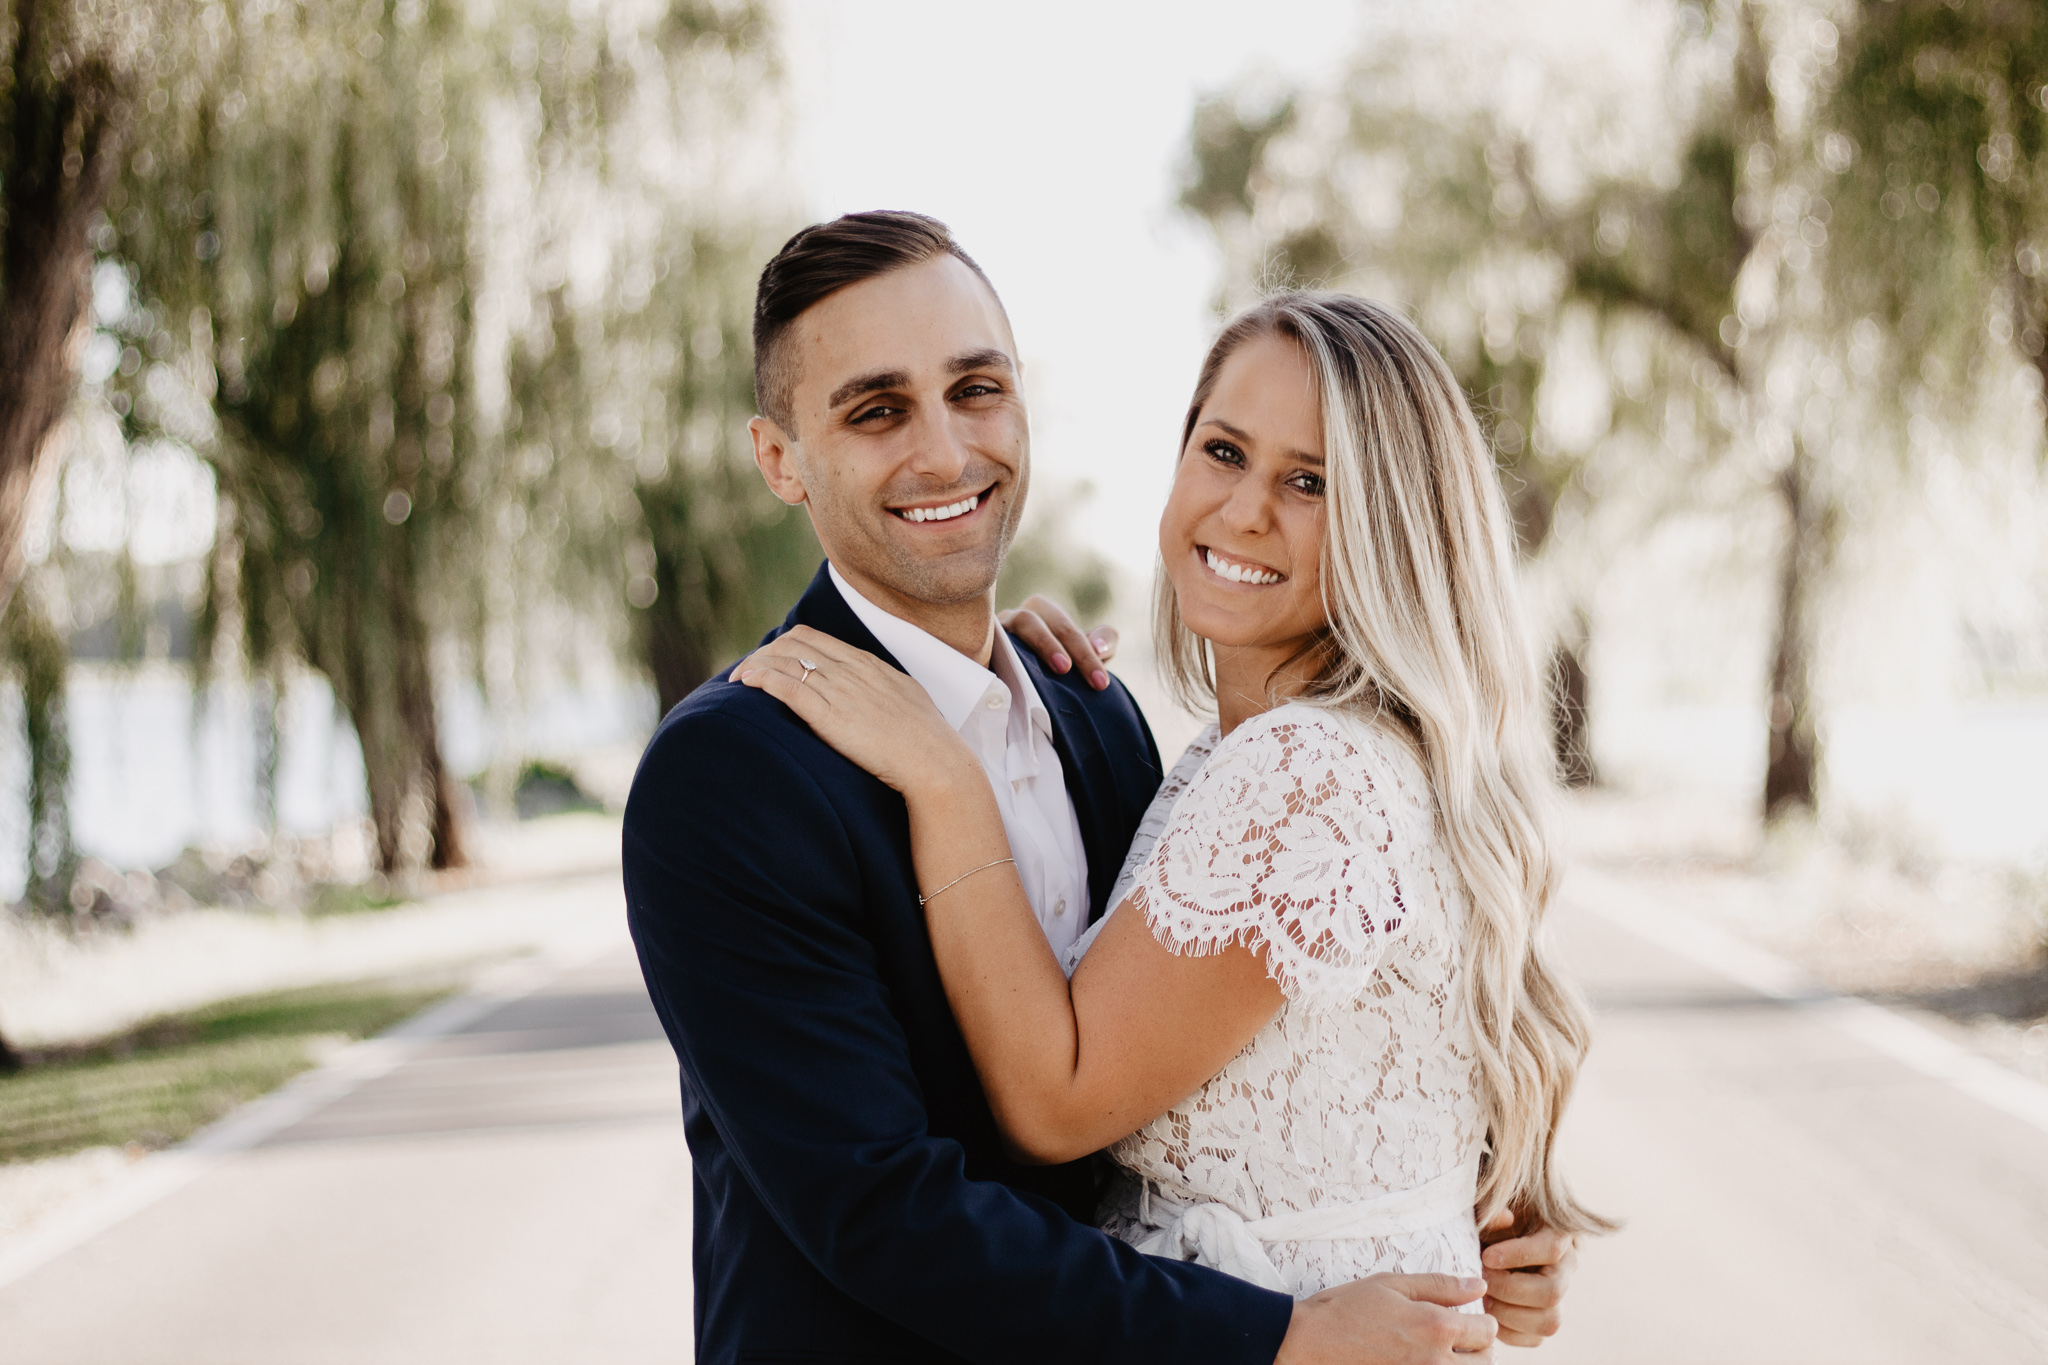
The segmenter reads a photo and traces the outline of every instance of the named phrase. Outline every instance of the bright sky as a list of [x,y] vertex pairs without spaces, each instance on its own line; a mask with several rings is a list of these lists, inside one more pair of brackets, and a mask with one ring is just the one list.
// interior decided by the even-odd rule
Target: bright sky
[[978,10],[932,0],[782,0],[783,36],[797,101],[798,164],[805,207],[818,219],[869,208],[911,208],[943,218],[985,269],[1006,301],[1023,355],[1033,416],[1035,473],[1041,492],[1085,478],[1096,488],[1075,531],[1122,567],[1132,588],[1150,583],[1156,530],[1181,416],[1209,335],[1219,265],[1202,229],[1173,206],[1196,97],[1252,71],[1300,79],[1329,74],[1349,55],[1359,29],[1357,0],[1276,0],[1255,6],[1216,0],[1141,3],[1137,0],[1055,0]]

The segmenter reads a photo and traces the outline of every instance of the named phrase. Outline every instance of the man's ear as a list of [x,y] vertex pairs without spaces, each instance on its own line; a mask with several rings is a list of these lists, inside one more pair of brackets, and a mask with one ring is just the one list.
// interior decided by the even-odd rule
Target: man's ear
[[807,502],[807,496],[794,454],[795,441],[774,420],[756,415],[747,425],[753,444],[755,461],[772,492],[786,505],[796,506]]

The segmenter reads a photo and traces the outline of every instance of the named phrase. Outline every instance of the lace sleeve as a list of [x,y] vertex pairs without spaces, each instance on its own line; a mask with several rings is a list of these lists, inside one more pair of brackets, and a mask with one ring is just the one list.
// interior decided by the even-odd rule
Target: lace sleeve
[[[1206,956],[1237,942],[1265,953],[1268,970],[1290,999],[1323,1005],[1353,1000],[1367,987],[1389,947],[1410,922],[1416,879],[1432,877],[1422,852],[1434,843],[1434,816],[1421,770],[1395,743],[1312,708],[1295,704],[1247,721],[1219,747],[1180,801],[1130,894],[1159,940],[1175,953]],[[1441,895],[1421,899],[1441,905]]]

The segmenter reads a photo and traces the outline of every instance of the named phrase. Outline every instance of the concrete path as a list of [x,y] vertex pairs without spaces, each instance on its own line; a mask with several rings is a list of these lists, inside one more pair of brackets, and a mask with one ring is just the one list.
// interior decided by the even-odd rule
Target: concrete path
[[1535,1358],[1548,1365],[2033,1365],[2048,1361],[2048,1133],[1920,1073],[1837,1027],[1828,1011],[1770,999],[1615,925],[1656,909],[1631,882],[1583,871],[1575,873],[1559,925],[1563,948],[1600,1012],[1596,1043],[1560,1147],[1573,1184],[1595,1208],[1628,1221],[1624,1232],[1587,1248],[1563,1332]]
[[22,1365],[627,1365],[690,1360],[690,1192],[673,1057],[648,1004],[631,951],[620,949],[419,1049],[403,1064],[0,1291],[0,1362]]
[[[627,953],[619,950],[424,1046],[402,1064],[0,1291],[0,1358],[8,1365],[631,1365],[689,1360],[689,1189],[671,1059]],[[1559,924],[1566,950],[1602,1010],[1598,1047],[1574,1110],[1563,1159],[1589,1202],[1630,1222],[1626,1232],[1587,1250],[1565,1333],[1536,1355],[1501,1354],[1550,1365],[1991,1365],[2048,1360],[2048,1133],[1918,1073],[1833,1026],[1825,1013],[1773,1000],[1616,926],[1643,894],[1626,882],[1580,874]]]

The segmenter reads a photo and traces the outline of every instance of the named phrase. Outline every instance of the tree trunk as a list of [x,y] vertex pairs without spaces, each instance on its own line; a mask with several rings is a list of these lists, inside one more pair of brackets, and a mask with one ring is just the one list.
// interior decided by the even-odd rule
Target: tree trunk
[[1574,611],[1570,634],[1555,644],[1551,661],[1551,693],[1553,744],[1560,778],[1567,787],[1588,787],[1599,781],[1592,751],[1589,712],[1589,680],[1585,664],[1590,627],[1584,610]]
[[1821,753],[1812,672],[1818,614],[1814,603],[1828,559],[1828,521],[1814,486],[1812,459],[1803,439],[1794,435],[1791,460],[1776,482],[1788,517],[1779,584],[1777,633],[1774,644],[1768,712],[1769,738],[1762,808],[1767,822],[1816,811]]
[[417,607],[412,534],[379,526],[369,532],[380,568],[367,584],[352,582],[336,588],[337,636],[331,655],[314,661],[330,679],[355,728],[362,751],[380,872],[392,878],[423,867],[444,870],[468,865],[463,795],[440,755],[431,680],[428,631]]
[[401,604],[394,604],[403,624],[395,634],[401,643],[397,660],[400,712],[407,744],[418,763],[417,800],[426,804],[426,821],[430,842],[426,852],[426,865],[438,871],[464,867],[469,863],[464,815],[466,795],[441,756],[432,686],[429,633],[409,597]]
[[[0,212],[4,212],[4,243],[0,243],[0,610],[4,610],[19,577],[24,519],[39,467],[49,456],[49,436],[71,398],[75,382],[76,338],[87,315],[91,253],[86,230],[111,181],[127,113],[112,69],[98,55],[82,60],[51,45],[48,0],[24,0],[16,6],[10,97],[11,145],[0,149]],[[19,1055],[0,1036],[0,1072],[21,1067]],[[30,847],[31,882],[38,849]]]
[[654,576],[656,595],[653,601],[636,613],[643,658],[655,682],[660,713],[664,716],[706,680],[713,666],[700,623],[694,619],[678,565],[672,557],[657,550]]
[[0,151],[0,194],[4,194],[4,276],[0,276],[0,605],[19,576],[23,520],[38,464],[47,454],[48,436],[65,410],[74,389],[78,334],[87,316],[91,251],[86,230],[111,181],[126,113],[111,67],[96,56],[81,60],[45,41],[49,0],[29,0],[20,6],[11,77],[11,145]]

